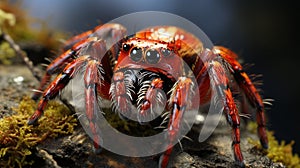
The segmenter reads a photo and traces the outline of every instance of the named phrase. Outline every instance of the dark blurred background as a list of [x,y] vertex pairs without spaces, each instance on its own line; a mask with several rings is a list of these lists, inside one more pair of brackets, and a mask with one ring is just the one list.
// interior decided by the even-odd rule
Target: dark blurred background
[[23,8],[28,10],[30,14],[45,21],[53,28],[64,31],[70,34],[76,34],[92,28],[99,23],[104,23],[118,17],[132,12],[150,10],[163,11],[173,13],[183,17],[198,25],[210,38],[215,45],[223,45],[233,50],[238,53],[245,63],[256,64],[247,71],[250,73],[263,74],[264,85],[260,87],[263,91],[264,98],[271,98],[275,100],[271,109],[266,112],[268,117],[268,128],[275,131],[275,136],[280,140],[284,140],[289,143],[292,139],[296,142],[294,146],[295,152],[300,153],[300,130],[299,89],[300,82],[299,81],[300,56],[298,51],[299,45],[299,17],[295,15],[300,10],[298,5],[285,1],[281,3],[273,1],[261,1],[257,0],[247,1],[221,1],[213,0],[197,1],[187,0],[183,1],[165,0],[120,0],[100,1],[74,0],[70,1],[48,0],[41,1],[37,0],[23,1]]

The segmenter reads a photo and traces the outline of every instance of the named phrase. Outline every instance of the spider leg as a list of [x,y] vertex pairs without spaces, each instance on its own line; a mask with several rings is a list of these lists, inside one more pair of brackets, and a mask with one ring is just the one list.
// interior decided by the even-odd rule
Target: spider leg
[[172,144],[174,144],[174,142],[178,140],[178,134],[180,131],[182,123],[182,119],[188,105],[189,107],[191,99],[192,87],[193,83],[191,79],[186,77],[180,77],[177,82],[172,89],[171,98],[170,96],[171,116],[168,125],[167,132],[168,130],[168,136],[169,144],[168,149],[164,152],[160,158],[159,165],[162,168],[166,168],[168,164],[169,158],[171,154],[172,150]]
[[63,46],[64,51],[66,51],[72,48],[72,45],[73,47],[76,43],[86,40],[84,39],[88,39],[88,38],[92,33],[93,31],[92,30],[88,30],[88,31],[82,33],[71,38],[65,42],[64,43],[64,48]]
[[[95,41],[95,38],[88,38],[90,39],[83,40],[79,42],[70,49],[66,51],[58,57],[50,64],[48,66],[46,70],[46,72],[42,78],[40,85],[38,89],[40,91],[45,89],[45,87],[48,83],[52,75],[56,73],[66,66],[66,65],[75,59],[76,59],[77,52],[81,50],[83,48],[88,46],[91,42]],[[33,100],[37,100],[43,94],[40,92],[35,92],[32,97]]]
[[[72,61],[77,58],[78,52],[86,52],[81,49],[88,47],[89,44],[100,39],[105,40],[107,48],[111,48],[110,51],[112,54],[112,59],[116,59],[118,51],[118,45],[114,45],[125,36],[126,32],[125,28],[119,24],[107,24],[98,26],[92,30],[85,32],[74,37],[69,40],[65,43],[65,52],[55,59],[47,68],[46,72],[41,81],[38,91],[44,90],[45,87],[48,83],[52,75],[56,73],[65,67],[65,65]],[[31,99],[36,100],[41,96],[41,92],[35,92]],[[111,67],[106,67],[111,73]],[[102,65],[105,66],[109,66],[112,64]],[[85,54],[80,54],[83,55]]]
[[256,119],[258,127],[257,129],[258,131],[258,135],[260,139],[261,144],[266,150],[268,147],[268,140],[266,132],[266,121],[264,113],[264,106],[263,101],[259,93],[247,74],[246,73],[236,59],[237,55],[233,52],[223,47],[218,46],[214,48],[223,58],[225,60],[230,64],[232,68],[231,72],[238,83],[239,85],[245,93],[246,96],[252,106],[256,108]]
[[199,86],[200,102],[197,102],[201,105],[203,105],[207,103],[211,100],[211,89],[210,78],[208,74],[208,70],[207,70],[209,62],[215,59],[216,55],[210,50],[206,49],[199,55],[194,63],[193,73],[196,74],[196,78],[198,86]]
[[[157,89],[162,89],[163,87],[163,81],[159,78],[154,78],[156,79],[152,80],[150,86],[146,85],[143,85],[140,90],[138,96],[138,110],[139,108],[138,118],[144,117],[150,114],[151,114],[153,104],[157,102],[157,101],[162,102],[162,97],[160,93],[159,93]],[[159,100],[155,99],[159,96],[160,97]]]
[[[92,30],[87,31],[75,36],[71,38],[65,42],[64,50],[68,50],[68,49],[72,48],[73,45],[81,41],[90,37],[96,37],[107,41],[107,43],[112,44],[116,43],[116,42],[125,36],[126,30],[122,25],[113,23],[110,23],[106,24],[97,26]],[[106,46],[109,48],[111,47]]]
[[242,167],[244,167],[243,155],[242,154],[240,147],[240,120],[237,108],[232,95],[229,85],[228,77],[226,75],[225,69],[219,61],[212,61],[211,60],[209,69],[210,75],[212,79],[212,83],[216,88],[217,96],[216,98],[223,104],[225,116],[228,122],[232,128],[232,140],[233,138],[232,147],[233,151],[235,160],[238,165]]
[[61,73],[52,81],[48,87],[43,93],[42,99],[40,101],[38,105],[38,107],[34,114],[29,118],[28,123],[29,124],[34,124],[41,116],[49,100],[50,100],[56,97],[61,90],[65,87],[72,78],[76,69],[76,67],[80,67],[82,65],[87,61],[88,57],[89,56],[83,56],[76,59],[74,60],[68,64],[67,65],[64,69],[62,73]]
[[104,99],[109,99],[109,95],[110,81],[112,72],[112,68],[110,66],[110,61],[107,56],[103,56],[106,51],[106,43],[102,40],[98,40],[92,44],[87,54],[90,55],[90,59],[87,64],[84,76],[85,92],[85,107],[86,111],[85,112],[88,120],[89,126],[90,132],[91,130],[94,146],[95,152],[100,154],[102,140],[100,136],[100,129],[97,123],[98,121],[98,112],[102,113],[102,111],[98,104],[98,98],[100,97]]
[[87,64],[86,70],[84,75],[85,91],[85,101],[86,115],[89,123],[89,127],[93,137],[94,148],[96,153],[100,153],[101,149],[101,142],[102,140],[100,136],[100,129],[97,124],[98,113],[102,111],[98,111],[98,101],[97,88],[102,86],[101,85],[101,81],[103,81],[103,76],[100,74],[104,72],[102,70],[101,72],[100,64],[101,65],[99,61],[94,60],[90,60]]

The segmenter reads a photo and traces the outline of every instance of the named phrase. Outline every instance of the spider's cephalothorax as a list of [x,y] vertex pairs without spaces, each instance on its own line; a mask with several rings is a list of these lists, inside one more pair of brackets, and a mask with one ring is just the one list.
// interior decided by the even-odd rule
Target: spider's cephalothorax
[[[242,166],[244,165],[243,157],[240,148],[240,116],[233,97],[229,80],[233,78],[244,93],[252,106],[256,108],[257,113],[258,133],[262,146],[268,148],[268,142],[265,129],[265,122],[263,101],[248,76],[243,70],[242,66],[237,61],[237,55],[228,49],[218,46],[211,50],[204,48],[202,43],[198,38],[182,29],[172,26],[158,26],[145,29],[131,36],[126,36],[126,29],[118,24],[106,24],[72,38],[66,44],[66,51],[58,57],[49,65],[38,90],[44,90],[36,111],[29,120],[29,124],[35,123],[42,114],[48,101],[56,97],[59,93],[75,76],[78,69],[84,67],[85,105],[85,111],[93,137],[95,150],[100,148],[101,140],[98,127],[94,120],[95,114],[95,104],[99,97],[112,101],[115,109],[122,115],[127,115],[131,110],[129,105],[133,104],[138,110],[138,118],[142,123],[145,116],[153,113],[154,106],[164,101],[169,105],[164,108],[170,112],[168,127],[169,141],[177,141],[176,136],[178,128],[181,123],[182,116],[186,111],[187,107],[197,103],[201,105],[207,104],[212,98],[217,99],[224,107],[224,114],[232,129],[232,147],[236,163]],[[172,148],[171,147],[161,155],[160,166],[166,168]],[[201,102],[196,102],[192,97],[196,88],[199,92]],[[53,73],[60,73],[46,89],[45,88]],[[36,100],[42,95],[37,91],[32,98]],[[217,95],[213,95],[211,86],[215,86]],[[159,90],[165,91],[166,95],[161,94]]]

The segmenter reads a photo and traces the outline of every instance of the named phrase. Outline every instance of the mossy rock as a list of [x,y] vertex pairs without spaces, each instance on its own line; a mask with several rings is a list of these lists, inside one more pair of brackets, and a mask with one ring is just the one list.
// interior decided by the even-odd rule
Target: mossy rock
[[49,102],[47,106],[43,117],[39,120],[39,124],[36,126],[28,125],[27,121],[30,116],[34,111],[37,106],[35,102],[28,97],[24,97],[24,99],[20,102],[19,106],[15,110],[16,114],[0,119],[0,167],[21,167],[25,165],[29,165],[33,164],[33,160],[27,160],[28,156],[32,155],[32,149],[39,143],[43,141],[47,138],[53,138],[62,135],[71,134],[77,124],[77,120],[72,116],[70,111],[63,105],[57,102],[53,101]]

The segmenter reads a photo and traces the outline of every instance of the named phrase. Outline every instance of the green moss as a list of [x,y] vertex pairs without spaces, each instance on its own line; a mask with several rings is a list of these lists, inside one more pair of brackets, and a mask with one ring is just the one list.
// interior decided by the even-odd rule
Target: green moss
[[30,97],[25,97],[14,111],[16,111],[16,114],[2,119],[0,121],[0,167],[21,167],[25,165],[31,165],[34,161],[28,160],[28,156],[32,154],[32,149],[40,142],[47,138],[56,137],[60,135],[69,134],[73,132],[75,127],[77,123],[76,119],[71,115],[69,110],[64,106],[58,102],[50,101],[48,106],[47,106],[43,117],[40,118],[38,126],[27,125],[27,121],[36,108],[36,103],[29,98]]
[[[293,154],[292,147],[294,143],[294,141],[293,141],[288,144],[287,145],[285,141],[281,141],[280,144],[276,139],[274,135],[274,132],[268,131],[267,130],[267,134],[269,142],[269,148],[270,149],[266,150],[267,154],[268,157],[275,162],[281,162],[286,166],[289,168],[300,168],[300,159],[298,155],[297,154]],[[249,142],[259,149],[262,150],[259,140],[257,140],[249,139]],[[248,124],[248,129],[253,132],[256,132],[257,125],[253,122],[252,122]]]

